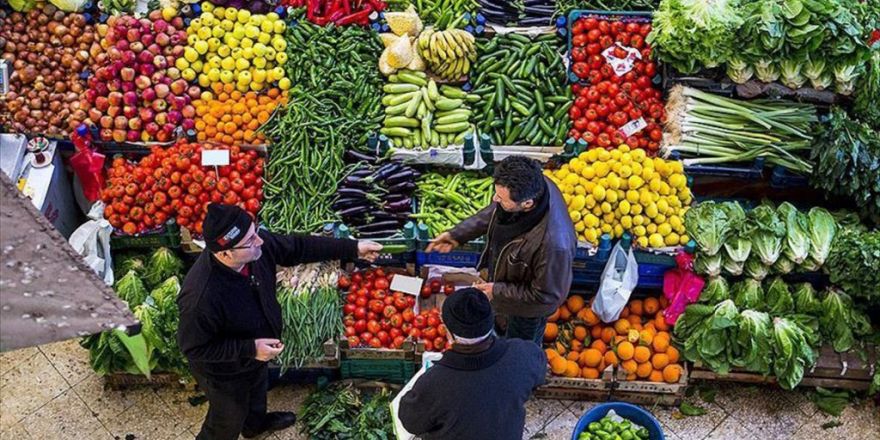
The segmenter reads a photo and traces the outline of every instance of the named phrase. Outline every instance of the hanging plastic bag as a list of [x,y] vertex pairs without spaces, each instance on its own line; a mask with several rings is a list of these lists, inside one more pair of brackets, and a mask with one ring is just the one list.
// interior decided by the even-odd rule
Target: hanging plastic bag
[[693,272],[693,265],[694,257],[690,254],[681,251],[676,257],[677,268],[668,270],[664,275],[663,288],[664,295],[669,301],[669,305],[664,312],[664,318],[666,323],[671,326],[675,325],[677,319],[684,311],[688,305],[697,301],[706,282],[699,276]]
[[622,310],[627,304],[631,294],[638,282],[638,266],[631,248],[624,250],[619,241],[613,248],[600,280],[600,285],[595,299],[592,305],[592,309],[604,323],[609,323],[617,320]]
[[112,268],[112,263],[110,251],[110,236],[112,228],[108,221],[103,218],[104,202],[98,202],[93,205],[88,214],[89,220],[74,231],[68,241],[76,252],[83,256],[86,264],[100,276],[108,286],[112,286],[115,280]]
[[54,5],[59,9],[66,12],[77,12],[82,11],[88,0],[49,0],[50,3]]

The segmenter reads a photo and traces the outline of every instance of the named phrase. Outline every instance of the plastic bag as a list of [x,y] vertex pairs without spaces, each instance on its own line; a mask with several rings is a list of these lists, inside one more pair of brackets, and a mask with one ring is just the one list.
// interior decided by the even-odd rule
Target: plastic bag
[[110,251],[110,236],[112,228],[108,221],[103,218],[104,202],[98,202],[93,205],[88,214],[90,219],[72,233],[68,241],[75,251],[84,257],[85,263],[101,277],[108,286],[112,286],[115,282]]
[[693,272],[693,256],[684,252],[680,252],[676,257],[677,268],[669,270],[664,274],[663,289],[664,295],[669,301],[669,305],[664,312],[664,318],[667,324],[671,326],[676,324],[677,319],[684,311],[687,305],[696,302],[699,298],[705,284],[705,280]]
[[77,12],[82,11],[88,0],[49,0],[50,3],[54,5],[59,9],[66,12]]
[[629,300],[631,294],[638,282],[638,266],[631,248],[625,251],[619,241],[612,250],[608,261],[602,275],[598,292],[591,308],[599,317],[605,323],[616,321]]

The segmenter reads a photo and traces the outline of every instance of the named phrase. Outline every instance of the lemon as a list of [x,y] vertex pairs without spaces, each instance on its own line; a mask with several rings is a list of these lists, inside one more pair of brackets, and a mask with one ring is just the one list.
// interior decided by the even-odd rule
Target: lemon
[[664,214],[660,213],[657,213],[659,214],[652,219],[652,220],[659,225],[662,223],[665,223],[667,220],[666,216]]
[[[585,207],[591,209],[595,207],[597,203],[596,199],[591,195],[593,194],[587,194],[585,198]],[[589,189],[588,192],[590,191]]]
[[597,162],[593,167],[595,171],[595,177],[605,177],[610,172],[610,167],[607,163],[603,162]]
[[638,225],[633,228],[633,232],[636,236],[640,237],[645,236],[647,232],[645,227],[641,225]]
[[681,234],[679,240],[679,244],[683,246],[683,245],[687,245],[690,240],[690,238],[685,234]]
[[656,177],[649,182],[649,187],[650,191],[655,193],[660,191],[662,181],[661,181],[659,177]]
[[606,201],[601,204],[601,208],[602,212],[607,214],[612,212],[614,210],[613,209],[610,203]]
[[670,233],[669,235],[665,236],[665,237],[664,241],[667,246],[675,246],[679,245],[680,237],[675,233]]
[[642,226],[645,222],[645,220],[643,216],[639,214],[634,214],[632,217],[633,224],[637,226]]
[[626,178],[630,177],[633,173],[633,168],[629,166],[625,165],[621,166],[618,172],[621,178]]
[[683,188],[687,185],[687,180],[683,174],[676,173],[669,176],[669,184],[675,188]]
[[593,228],[598,227],[600,223],[598,217],[593,214],[587,214],[584,218],[584,222],[588,227]]
[[580,233],[584,231],[585,230],[585,226],[583,222],[584,221],[580,221],[576,223],[575,223],[574,227],[575,227],[576,232]]
[[636,175],[633,175],[628,177],[627,184],[628,188],[632,190],[636,190],[640,188],[641,188],[644,183],[644,180],[640,177]]
[[595,162],[597,161],[599,156],[599,152],[605,150],[593,149],[586,153],[588,162]]
[[631,214],[635,215],[642,214],[644,210],[643,206],[640,204],[633,204],[631,208]]
[[[567,206],[571,201],[572,197],[572,196],[568,194],[563,193],[563,198]],[[561,188],[560,189],[561,191]]]
[[631,155],[634,161],[640,163],[642,162],[647,158],[645,150],[641,149],[636,149],[632,151]]
[[647,248],[649,243],[648,238],[643,236],[642,237],[638,237],[636,241],[637,245],[642,248]]
[[659,248],[664,246],[664,242],[663,238],[660,234],[654,233],[653,233],[649,236],[648,240],[649,246],[653,248]]
[[625,215],[620,218],[620,222],[621,226],[622,226],[628,230],[629,230],[633,227],[632,221],[632,217],[628,215]]
[[612,204],[617,203],[618,199],[618,193],[615,191],[606,191],[605,199],[607,202]]
[[573,173],[580,174],[581,170],[586,166],[586,164],[577,158],[573,158],[568,164],[570,169]]
[[682,225],[682,222],[680,218],[676,215],[673,215],[669,216],[668,221],[671,227],[677,231]]
[[662,199],[657,202],[657,208],[659,213],[664,214],[666,213],[669,207],[669,206],[668,202],[664,199]]
[[573,223],[575,223],[579,222],[581,218],[581,213],[578,211],[572,210],[568,212]]
[[584,237],[586,241],[596,244],[598,240],[598,234],[596,230],[594,229],[588,229],[584,231]]
[[584,186],[579,184],[578,185],[574,187],[574,193],[577,195],[583,196],[586,195],[586,190]]
[[618,206],[620,210],[620,211],[623,215],[627,215],[630,214],[631,210],[631,204],[626,200],[621,200]]
[[619,189],[621,186],[621,180],[616,174],[612,173],[607,176],[608,187],[615,190]]
[[564,180],[565,185],[576,185],[579,183],[579,179],[577,175],[575,174],[568,174]]
[[606,195],[606,191],[604,187],[598,185],[593,188],[592,192],[592,196],[598,201],[602,201],[604,200]]
[[657,205],[652,202],[646,206],[645,207],[645,213],[649,218],[653,218],[657,216],[658,212]]
[[611,157],[611,152],[610,154],[608,150],[600,149],[598,155],[598,160],[602,162],[607,162]]
[[611,234],[613,231],[613,227],[609,224],[606,223],[606,224],[601,225],[600,230],[602,233],[607,234]]
[[595,169],[591,166],[585,166],[582,171],[581,174],[584,178],[589,179],[593,179],[596,175]]
[[611,159],[616,161],[620,159],[622,155],[622,153],[620,149],[615,149],[610,151],[610,155]]
[[563,180],[569,174],[569,170],[568,167],[563,166],[558,170],[556,172],[556,177],[559,179]]
[[657,232],[662,235],[665,236],[669,235],[672,231],[672,226],[667,223],[660,223],[658,227]]
[[582,195],[576,195],[576,196],[572,198],[572,202],[568,205],[571,210],[579,211],[583,209],[586,201],[584,196]]
[[618,238],[622,236],[624,231],[623,227],[619,224],[618,224],[613,227],[614,238]]
[[236,18],[238,22],[242,23],[246,23],[250,20],[251,15],[250,11],[246,9],[238,9]]

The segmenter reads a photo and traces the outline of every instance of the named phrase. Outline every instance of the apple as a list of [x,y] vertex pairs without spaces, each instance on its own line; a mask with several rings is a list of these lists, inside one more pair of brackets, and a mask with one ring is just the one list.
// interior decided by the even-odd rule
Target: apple
[[142,128],[143,123],[142,123],[141,119],[137,118],[130,118],[128,121],[128,128],[131,130],[135,130],[139,132]]
[[181,79],[177,79],[171,83],[170,88],[172,93],[178,96],[184,95],[188,88],[188,84],[185,80]]
[[160,130],[160,126],[155,122],[149,122],[151,123],[147,123],[145,127],[145,131],[151,136],[155,136],[159,131]]
[[113,140],[120,143],[125,141],[126,139],[127,134],[126,130],[118,129],[114,130],[113,129],[112,136]]
[[112,128],[113,126],[113,122],[114,122],[112,117],[108,115],[105,115],[100,118],[100,124],[101,128],[108,129]]
[[126,136],[126,140],[129,142],[136,142],[139,140],[140,136],[140,132],[135,130],[128,130]]
[[152,89],[154,88],[147,88],[142,91],[142,97],[145,102],[151,102],[157,99],[156,92]]
[[106,112],[108,116],[115,117],[121,114],[121,107],[111,105]]
[[144,107],[146,108],[141,108],[139,111],[139,117],[142,122],[147,123],[151,122],[154,120],[155,114],[152,109],[148,108]]
[[98,96],[95,100],[95,108],[99,111],[103,113],[106,113],[110,105],[108,98],[104,96]]
[[132,68],[128,67],[125,67],[120,70],[120,76],[123,81],[131,82],[135,79],[136,75],[137,72]]
[[127,105],[123,107],[123,115],[127,118],[133,118],[137,117],[138,113],[138,110],[136,106],[131,106]]

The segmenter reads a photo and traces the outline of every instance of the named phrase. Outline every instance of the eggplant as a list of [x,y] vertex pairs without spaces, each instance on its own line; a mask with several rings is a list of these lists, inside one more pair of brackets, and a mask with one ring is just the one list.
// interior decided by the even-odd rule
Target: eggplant
[[385,230],[394,229],[399,229],[401,225],[399,220],[388,220],[384,221],[374,222],[368,225],[363,226],[358,229],[358,233],[366,233]]
[[412,198],[407,198],[397,202],[390,203],[386,203],[383,208],[388,211],[394,212],[398,212],[407,211],[412,209]]
[[397,162],[392,162],[382,166],[373,173],[368,179],[373,182],[380,182],[400,169],[402,165]]
[[358,198],[369,199],[369,194],[362,189],[356,188],[338,188],[336,194],[341,198]]
[[394,174],[389,176],[384,180],[387,185],[393,185],[407,180],[414,181],[418,178],[416,177],[417,172],[411,168],[407,168]]
[[548,15],[548,17],[540,17],[528,18],[520,21],[519,24],[522,26],[546,26],[551,24],[551,19]]
[[382,201],[386,204],[391,203],[395,203],[410,198],[410,196],[406,194],[396,193],[390,193],[382,197]]
[[409,181],[405,181],[386,188],[389,193],[401,193],[414,190],[416,187],[416,183]]
[[360,162],[375,163],[378,159],[378,157],[362,153],[352,150],[348,149],[345,153],[347,159],[349,159],[355,162]]
[[372,207],[368,205],[355,205],[355,206],[338,211],[338,215],[341,217],[351,217],[360,214],[368,212]]
[[363,205],[368,206],[372,206],[371,202],[365,199],[359,198],[343,198],[335,201],[331,206],[334,211],[338,211],[356,206]]

